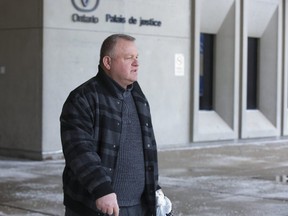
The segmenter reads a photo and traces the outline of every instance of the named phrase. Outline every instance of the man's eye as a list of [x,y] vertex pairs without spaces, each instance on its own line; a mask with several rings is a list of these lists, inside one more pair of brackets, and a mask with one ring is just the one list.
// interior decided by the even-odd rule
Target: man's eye
[[131,56],[127,56],[126,58],[127,60],[138,59],[138,57]]

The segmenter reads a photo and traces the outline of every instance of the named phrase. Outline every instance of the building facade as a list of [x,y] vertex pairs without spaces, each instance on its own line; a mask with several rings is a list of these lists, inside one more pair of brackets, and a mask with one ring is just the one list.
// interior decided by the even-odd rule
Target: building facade
[[269,138],[284,139],[288,135],[287,54],[287,41],[288,5],[285,0],[165,0],[60,0],[56,1],[48,0],[1,0],[0,7],[0,155],[36,159],[46,159],[61,154],[61,147],[59,118],[63,104],[69,92],[80,84],[96,74],[99,60],[99,51],[102,41],[109,35],[115,33],[125,33],[136,37],[139,53],[140,64],[139,81],[151,105],[154,129],[159,147],[177,147],[217,141],[222,142]]

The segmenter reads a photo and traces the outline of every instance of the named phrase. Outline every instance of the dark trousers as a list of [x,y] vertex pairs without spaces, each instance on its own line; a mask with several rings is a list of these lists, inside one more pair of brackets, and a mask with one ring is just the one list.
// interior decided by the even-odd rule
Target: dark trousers
[[[147,212],[147,208],[141,205],[135,205],[137,206],[125,207],[120,207],[120,211],[119,216],[149,216]],[[82,215],[74,212],[66,207],[65,216],[84,216]],[[95,216],[108,216],[108,214],[105,214],[95,213]]]
[[120,212],[119,216],[148,216],[147,210],[148,209],[141,205],[135,205],[137,206],[127,207],[123,207],[121,208],[120,206]]

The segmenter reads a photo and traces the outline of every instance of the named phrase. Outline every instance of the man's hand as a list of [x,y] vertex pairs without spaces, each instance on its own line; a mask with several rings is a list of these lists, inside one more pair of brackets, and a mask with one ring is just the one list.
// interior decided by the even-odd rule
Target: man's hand
[[111,193],[111,194],[106,195],[97,199],[96,201],[96,205],[97,209],[101,211],[102,213],[110,215],[114,214],[114,216],[119,216],[119,207],[117,202],[117,198],[115,193]]

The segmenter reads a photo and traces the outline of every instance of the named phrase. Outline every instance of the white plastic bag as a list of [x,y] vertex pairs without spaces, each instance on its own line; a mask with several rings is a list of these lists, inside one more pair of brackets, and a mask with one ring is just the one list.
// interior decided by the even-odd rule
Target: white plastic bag
[[157,207],[156,212],[156,216],[162,216],[173,215],[171,214],[172,210],[172,204],[168,197],[166,197],[161,189],[160,189],[156,191],[156,201]]

